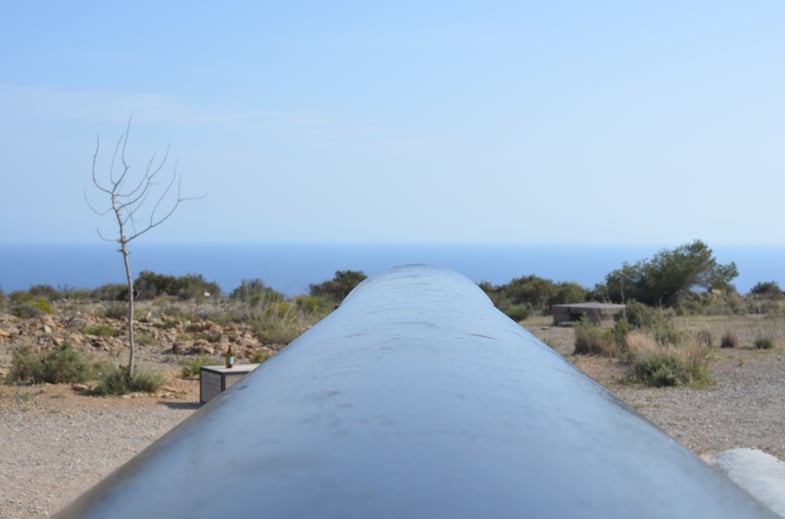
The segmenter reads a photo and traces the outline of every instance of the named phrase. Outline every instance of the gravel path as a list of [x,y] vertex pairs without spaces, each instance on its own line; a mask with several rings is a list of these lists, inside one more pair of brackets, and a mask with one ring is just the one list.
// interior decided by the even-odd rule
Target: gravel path
[[67,386],[3,388],[0,400],[0,514],[5,519],[48,518],[193,413],[196,405],[178,400],[160,400],[154,397],[143,397],[125,400],[72,395],[73,391]]
[[[193,413],[198,399],[198,382],[191,381],[175,398],[163,399],[149,396],[129,399],[87,397],[75,394],[68,386],[0,387],[0,517],[7,519],[47,518]],[[602,358],[566,355],[568,359],[614,392],[645,417],[698,454],[708,454],[739,447],[754,447],[785,460],[785,350],[768,351],[738,349],[718,351],[709,368],[717,384],[704,389],[652,389],[619,384],[624,368],[618,362]]]
[[646,418],[698,454],[709,454],[740,447],[757,448],[785,461],[785,356],[784,352],[741,350],[728,354],[720,350],[718,358],[710,364],[710,371],[716,382],[713,386],[703,389],[645,388],[615,385],[611,389]]

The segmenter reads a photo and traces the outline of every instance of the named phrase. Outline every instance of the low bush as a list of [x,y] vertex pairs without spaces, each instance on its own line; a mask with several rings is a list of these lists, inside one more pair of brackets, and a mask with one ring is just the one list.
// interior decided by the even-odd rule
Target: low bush
[[28,303],[12,303],[8,309],[8,313],[22,319],[30,319],[40,317],[46,314],[38,308]]
[[117,335],[116,331],[112,325],[107,323],[100,323],[86,327],[83,331],[84,334],[105,337],[113,337]]
[[139,345],[144,346],[155,344],[158,341],[154,337],[148,334],[140,332],[135,332],[135,343]]
[[104,301],[128,301],[128,288],[126,284],[106,284],[94,289],[91,293],[91,297],[93,300]]
[[785,298],[785,294],[780,288],[777,282],[773,281],[767,282],[758,282],[750,291],[750,295],[776,300],[780,300]]
[[599,355],[611,357],[617,356],[624,352],[625,347],[623,341],[619,340],[619,334],[616,333],[615,328],[604,328],[600,325],[582,319],[575,327],[575,345],[574,354],[580,354]]
[[258,311],[250,320],[252,331],[259,341],[265,344],[287,344],[295,339],[308,328],[308,320],[306,316],[297,310],[296,305],[288,302],[273,303]]
[[712,382],[707,369],[709,357],[711,350],[701,345],[697,340],[681,347],[659,343],[653,337],[637,332],[633,332],[627,336],[628,356],[632,365],[632,372],[629,378],[631,382],[657,387],[689,386],[704,385]]
[[632,328],[648,328],[652,327],[662,320],[662,316],[657,309],[636,301],[632,300],[627,302],[624,311],[624,318]]
[[200,374],[201,366],[222,365],[223,361],[212,357],[201,355],[184,361],[181,374],[182,374],[182,378],[189,378]]
[[517,322],[523,321],[524,320],[531,316],[532,312],[531,306],[525,303],[510,306],[502,311],[509,317],[509,318]]
[[734,348],[738,346],[739,342],[738,336],[735,332],[731,331],[725,331],[721,337],[720,342],[720,348]]
[[14,292],[9,299],[11,303],[9,313],[17,317],[26,319],[39,317],[46,314],[53,315],[55,311],[45,298],[41,297],[36,299],[28,294],[21,292]]
[[253,280],[242,280],[241,285],[233,290],[229,297],[230,299],[246,303],[253,307],[259,306],[262,304],[268,304],[272,302],[279,302],[285,300],[284,295],[265,285],[263,281],[258,278]]
[[33,383],[81,383],[91,379],[95,372],[95,365],[83,354],[70,348],[69,344],[65,344],[56,349],[39,353],[33,352],[32,347],[28,345],[22,346],[13,351],[11,365],[6,382],[11,383],[18,381],[29,381]]
[[775,343],[773,339],[769,337],[758,337],[754,343],[754,347],[758,349],[775,349]]
[[63,298],[63,295],[61,291],[49,285],[43,284],[39,284],[31,287],[27,292],[32,296],[36,298],[41,298],[45,300],[52,301],[57,301]]
[[95,389],[95,393],[99,395],[120,395],[137,392],[154,393],[158,391],[165,382],[165,378],[161,373],[137,368],[133,376],[129,378],[126,367],[122,366],[105,368],[99,376],[98,383]]
[[250,360],[249,358],[250,363],[255,363],[259,364],[263,363],[267,360],[273,355],[265,351],[257,351],[252,354]]
[[103,311],[103,316],[111,319],[120,320],[127,320],[129,313],[129,307],[127,303],[117,302],[110,302]]
[[328,314],[335,306],[334,301],[326,297],[320,297],[309,295],[303,295],[295,297],[294,301],[297,310],[307,315],[322,317]]
[[300,324],[294,321],[261,319],[253,322],[251,326],[254,334],[259,341],[264,344],[288,344],[298,337],[305,330]]

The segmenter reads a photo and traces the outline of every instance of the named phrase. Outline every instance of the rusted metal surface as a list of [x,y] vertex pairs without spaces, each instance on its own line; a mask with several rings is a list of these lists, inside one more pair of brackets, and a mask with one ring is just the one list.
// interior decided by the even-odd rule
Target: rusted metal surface
[[646,421],[496,309],[477,286],[457,273],[423,266],[399,267],[368,279],[355,290],[334,313],[66,509],[59,517],[122,518],[308,517],[547,518],[592,517],[615,518],[775,517],[771,512],[679,444]]

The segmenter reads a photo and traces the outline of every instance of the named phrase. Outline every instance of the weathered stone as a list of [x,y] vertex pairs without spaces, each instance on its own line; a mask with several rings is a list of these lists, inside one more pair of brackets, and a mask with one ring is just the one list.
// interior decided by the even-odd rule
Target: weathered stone
[[193,353],[202,354],[215,354],[215,348],[207,340],[203,339],[198,339],[192,344],[191,350]]
[[76,383],[71,386],[72,390],[80,392],[88,390],[88,386],[84,384],[78,383]]

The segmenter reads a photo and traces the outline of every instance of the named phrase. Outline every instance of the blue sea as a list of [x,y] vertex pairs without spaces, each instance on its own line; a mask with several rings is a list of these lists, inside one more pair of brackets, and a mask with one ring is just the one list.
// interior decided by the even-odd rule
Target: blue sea
[[[207,281],[216,282],[227,295],[244,280],[260,279],[267,285],[289,296],[307,293],[310,284],[332,279],[337,270],[358,270],[370,275],[398,265],[421,263],[451,268],[478,282],[483,281],[501,285],[517,277],[533,275],[559,282],[572,281],[590,289],[604,281],[606,274],[628,263],[650,258],[660,250],[674,247],[657,245],[523,244],[188,244],[151,244],[140,242],[131,244],[130,262],[134,278],[143,270],[170,275],[201,274]],[[32,285],[45,284],[58,288],[95,288],[104,284],[125,282],[122,259],[114,244],[98,242],[87,244],[0,244],[0,289],[6,292],[29,289]],[[745,294],[759,281],[774,281],[785,289],[785,246],[710,246],[720,264],[735,262],[740,272],[734,283],[740,293]]]

